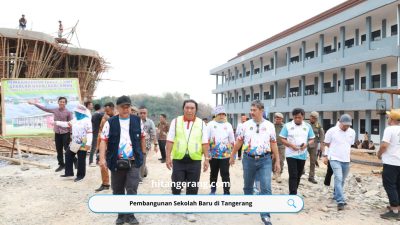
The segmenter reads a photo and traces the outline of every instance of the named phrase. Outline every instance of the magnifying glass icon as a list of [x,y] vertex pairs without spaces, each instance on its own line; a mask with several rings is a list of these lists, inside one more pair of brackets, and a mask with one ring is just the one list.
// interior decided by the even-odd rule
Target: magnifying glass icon
[[287,202],[288,205],[292,207],[297,208],[293,199],[289,199]]

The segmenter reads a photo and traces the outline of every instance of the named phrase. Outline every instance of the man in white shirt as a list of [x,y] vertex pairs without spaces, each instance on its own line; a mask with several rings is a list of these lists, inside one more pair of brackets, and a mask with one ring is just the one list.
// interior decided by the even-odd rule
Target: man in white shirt
[[355,141],[355,131],[350,127],[352,124],[352,120],[351,116],[347,114],[343,114],[339,120],[339,126],[332,127],[326,132],[324,143],[329,148],[329,152],[327,156],[324,156],[324,164],[328,159],[331,165],[334,175],[334,198],[338,204],[337,206],[338,210],[344,210],[344,206],[346,205],[344,194],[344,186],[346,178],[349,172],[350,160],[350,154],[351,146]]
[[[243,114],[242,116],[241,114],[241,124],[240,122],[237,126],[235,136],[236,134],[236,138],[240,135],[239,133],[242,129],[243,124],[247,121],[247,116]],[[238,159],[241,160],[242,156],[242,148],[240,147],[238,151]]]
[[383,167],[382,177],[383,185],[388,196],[390,205],[390,210],[386,213],[379,215],[384,219],[395,219],[400,220],[400,215],[399,211],[400,207],[400,110],[396,109],[389,112],[387,112],[388,116],[388,124],[389,126],[385,129],[379,151],[378,152],[378,157],[382,159]]

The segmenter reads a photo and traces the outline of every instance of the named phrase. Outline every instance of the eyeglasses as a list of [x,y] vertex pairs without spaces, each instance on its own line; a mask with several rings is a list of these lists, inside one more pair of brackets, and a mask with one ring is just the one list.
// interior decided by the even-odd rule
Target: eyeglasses
[[259,124],[256,124],[257,129],[256,132],[258,135],[259,131]]

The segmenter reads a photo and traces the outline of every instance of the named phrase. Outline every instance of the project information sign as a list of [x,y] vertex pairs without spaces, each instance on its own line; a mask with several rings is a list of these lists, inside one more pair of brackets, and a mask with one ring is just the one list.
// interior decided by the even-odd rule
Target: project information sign
[[62,96],[67,98],[66,110],[72,111],[80,101],[80,92],[78,79],[74,78],[64,79],[48,79],[1,79],[2,123],[2,132],[3,136],[10,137],[43,136],[48,136],[54,134],[53,127],[53,113],[47,112],[34,105],[42,106],[48,109],[54,109],[58,108],[58,98]]

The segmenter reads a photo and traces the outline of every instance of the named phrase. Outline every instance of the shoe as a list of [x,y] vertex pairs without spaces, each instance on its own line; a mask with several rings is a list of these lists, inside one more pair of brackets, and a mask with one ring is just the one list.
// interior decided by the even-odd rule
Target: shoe
[[165,163],[166,161],[167,160],[163,159],[162,158],[161,163]]
[[129,223],[131,225],[139,224],[138,220],[135,218],[134,214],[128,214],[130,215],[126,215],[125,219],[125,223]]
[[315,184],[319,183],[313,178],[309,178],[308,181],[314,184]]
[[317,168],[319,168],[319,164],[317,160],[315,163],[315,164]]
[[123,214],[118,214],[118,216],[115,222],[116,224],[117,225],[121,225],[125,223],[125,215]]
[[105,190],[109,190],[110,186],[111,185],[103,185],[103,184],[97,189],[95,189],[95,192],[99,192]]
[[264,225],[272,225],[272,224],[269,217],[266,217],[262,218],[262,220],[263,224],[264,222]]
[[158,160],[163,160],[163,158],[159,158]]
[[74,182],[79,182],[83,180],[83,178],[78,177],[74,179]]
[[344,203],[340,203],[337,205],[338,211],[344,210],[345,206],[344,208],[345,204]]
[[211,188],[210,196],[211,195],[215,195],[216,193],[216,189]]
[[238,160],[241,160],[243,158],[239,157]]
[[62,174],[64,175],[60,175],[60,177],[71,177],[75,175],[68,175]]
[[186,219],[190,222],[196,222],[196,218],[194,214],[186,214]]
[[380,217],[383,219],[395,219],[400,220],[400,213],[395,214],[397,213],[395,213],[391,210],[389,210],[389,211],[383,214],[380,214]]
[[55,172],[59,172],[63,170],[65,167],[65,166],[60,165],[55,171]]

